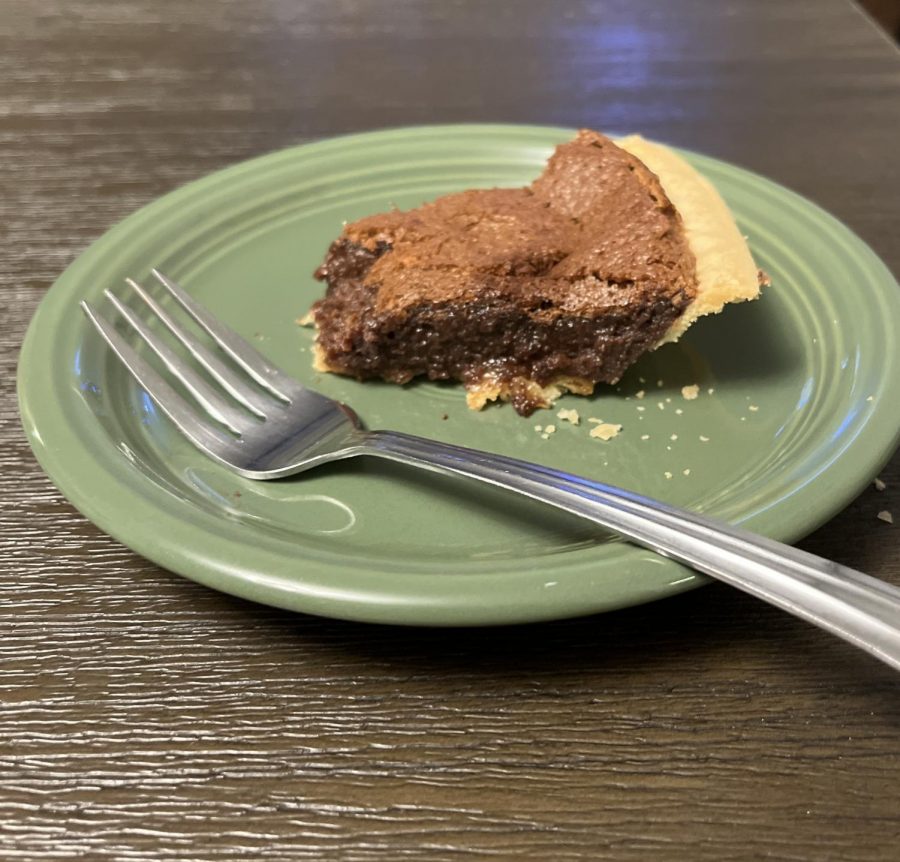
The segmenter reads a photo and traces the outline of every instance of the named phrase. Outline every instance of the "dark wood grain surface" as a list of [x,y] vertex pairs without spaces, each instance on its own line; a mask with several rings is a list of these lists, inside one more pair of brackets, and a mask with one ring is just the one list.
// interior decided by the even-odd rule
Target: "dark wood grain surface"
[[[387,125],[476,120],[561,124],[644,132],[760,171],[821,203],[858,232],[900,272],[900,56],[891,43],[846,0],[610,0],[606,2],[289,2],[160,2],[156,0],[1,0],[0,7],[0,382],[2,495],[0,499],[0,858],[12,860],[443,859],[896,860],[900,845],[900,677],[844,644],[728,588],[714,586],[674,599],[601,617],[507,630],[423,631],[368,627],[287,614],[219,595],[146,563],[99,532],[66,503],[34,463],[19,427],[13,390],[17,352],[28,318],[57,274],[116,220],[176,185],[252,155],[320,136]],[[887,491],[869,490],[803,546],[900,584],[900,528],[875,519],[877,511],[891,508],[900,523],[900,460],[884,470]]]

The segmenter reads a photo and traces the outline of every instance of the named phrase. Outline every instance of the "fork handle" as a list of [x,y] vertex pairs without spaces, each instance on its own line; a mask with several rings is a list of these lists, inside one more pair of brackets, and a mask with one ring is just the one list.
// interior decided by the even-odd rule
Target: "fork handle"
[[900,670],[900,589],[868,575],[792,547],[721,522],[616,487],[524,461],[394,432],[364,432],[357,453],[377,456],[442,473],[472,478],[528,496],[602,525],[639,544],[736,587],[835,634]]

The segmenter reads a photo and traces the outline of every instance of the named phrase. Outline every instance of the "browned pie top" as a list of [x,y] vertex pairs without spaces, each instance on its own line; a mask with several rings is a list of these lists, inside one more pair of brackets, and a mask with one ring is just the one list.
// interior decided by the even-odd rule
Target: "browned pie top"
[[[345,227],[342,239],[380,255],[364,275],[364,283],[375,290],[374,312],[388,313],[428,304],[469,302],[489,290],[527,308],[530,314],[548,321],[560,316],[594,316],[619,307],[666,298],[683,308],[696,293],[695,262],[684,235],[681,220],[655,176],[641,162],[595,131],[581,131],[572,141],[558,147],[541,176],[527,188],[476,190],[446,196],[408,212],[394,211],[362,219]],[[328,261],[319,275],[328,277]]]

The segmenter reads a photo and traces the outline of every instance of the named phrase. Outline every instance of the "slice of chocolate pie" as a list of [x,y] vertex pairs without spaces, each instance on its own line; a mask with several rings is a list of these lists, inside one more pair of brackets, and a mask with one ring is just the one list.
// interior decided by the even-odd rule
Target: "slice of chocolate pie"
[[402,384],[418,376],[462,381],[474,410],[495,399],[509,400],[521,415],[549,405],[563,390],[589,395],[597,382],[614,383],[641,354],[679,336],[698,316],[721,310],[725,303],[755,298],[760,290],[757,269],[728,209],[711,184],[672,151],[634,136],[615,143],[597,132],[581,131],[571,142],[558,146],[540,177],[526,188],[474,190],[442,197],[413,210],[385,212],[348,224],[331,246],[315,277],[327,281],[327,293],[310,312],[317,328],[316,367],[362,379],[381,378]]

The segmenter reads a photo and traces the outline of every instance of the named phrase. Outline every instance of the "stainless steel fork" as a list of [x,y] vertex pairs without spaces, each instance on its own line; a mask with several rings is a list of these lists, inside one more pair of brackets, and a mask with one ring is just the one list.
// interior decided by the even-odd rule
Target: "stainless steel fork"
[[209,349],[131,278],[126,281],[153,314],[188,351],[202,371],[170,346],[171,341],[148,326],[142,317],[107,290],[108,300],[192,397],[192,404],[131,347],[127,339],[85,301],[82,309],[124,365],[184,436],[205,454],[243,476],[261,480],[290,476],[330,461],[364,455],[385,458],[443,473],[465,476],[513,491],[591,520],[639,544],[739,588],[839,636],[900,670],[900,589],[852,569],[721,522],[622,489],[532,463],[395,432],[365,430],[351,408],[308,389],[267,361],[255,348],[216,319],[170,279],[154,269],[153,276],[220,348]]

